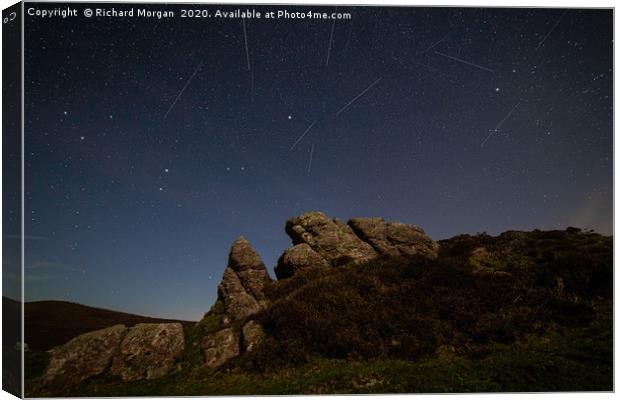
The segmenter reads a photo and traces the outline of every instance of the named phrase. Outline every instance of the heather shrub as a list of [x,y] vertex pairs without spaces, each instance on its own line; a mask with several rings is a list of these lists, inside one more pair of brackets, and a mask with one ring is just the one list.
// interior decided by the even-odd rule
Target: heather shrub
[[[342,359],[394,358],[415,360],[446,346],[473,357],[484,353],[484,347],[491,343],[512,343],[527,333],[542,332],[549,326],[587,324],[595,313],[589,303],[594,296],[611,296],[612,268],[611,239],[574,230],[545,232],[509,233],[494,237],[484,234],[476,236],[463,235],[441,243],[440,256],[433,260],[422,257],[380,258],[358,265],[348,265],[318,272],[307,271],[274,283],[266,290],[272,306],[258,316],[268,335],[260,349],[251,357],[256,368],[268,369],[287,364],[300,364],[315,356]],[[504,267],[501,274],[478,272],[468,260],[473,250],[484,246]],[[584,252],[584,247],[594,251]]]

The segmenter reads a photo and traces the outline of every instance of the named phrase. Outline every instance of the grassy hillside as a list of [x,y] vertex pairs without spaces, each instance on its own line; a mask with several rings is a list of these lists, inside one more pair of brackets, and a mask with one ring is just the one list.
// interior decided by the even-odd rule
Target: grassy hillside
[[[81,396],[346,393],[440,392],[613,390],[612,238],[573,229],[562,231],[509,232],[496,237],[485,235],[465,235],[441,242],[440,255],[435,261],[419,257],[377,259],[361,265],[350,265],[318,273],[308,272],[272,284],[267,292],[271,305],[266,311],[252,317],[262,323],[268,336],[256,351],[233,360],[216,370],[205,368],[199,346],[204,333],[218,329],[219,317],[217,308],[207,315],[202,324],[185,326],[187,344],[179,372],[157,380],[126,383],[106,374],[57,394]],[[33,351],[26,362],[41,372],[45,361]],[[36,395],[36,374],[31,374],[31,394]]]

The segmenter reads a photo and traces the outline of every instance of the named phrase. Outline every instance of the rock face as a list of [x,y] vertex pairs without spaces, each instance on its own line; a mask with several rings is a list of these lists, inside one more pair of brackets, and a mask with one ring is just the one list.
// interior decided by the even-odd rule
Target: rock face
[[223,364],[228,360],[237,356],[240,354],[240,345],[239,334],[232,329],[234,328],[226,328],[204,337],[202,347],[205,358],[206,365],[209,367],[214,368],[218,367]]
[[76,337],[65,344],[50,351],[51,357],[49,365],[43,376],[43,385],[47,387],[61,388],[76,385],[88,378],[102,373],[108,368],[114,355],[118,352],[122,339],[126,332],[125,325],[116,325],[111,327],[87,333]]
[[353,231],[350,227],[337,220],[333,220],[329,218],[321,212],[309,212],[288,220],[286,224],[286,231],[295,244],[305,243],[309,246],[332,266],[337,266],[353,262],[361,262],[374,258],[376,254],[375,250],[367,243],[361,240]]
[[264,332],[262,326],[256,321],[253,320],[246,323],[242,328],[243,344],[244,349],[246,352],[250,352],[257,348],[262,341],[264,337]]
[[182,325],[178,323],[162,323],[160,324],[139,324],[129,329],[122,325],[118,325],[80,335],[65,344],[50,351],[51,355],[50,362],[43,376],[43,386],[55,389],[74,386],[88,378],[101,374],[109,368],[112,374],[120,376],[123,380],[128,381],[146,378],[151,379],[163,376],[172,370],[184,350],[184,334]]
[[285,251],[279,259],[276,267],[275,268],[275,272],[278,279],[283,279],[291,277],[296,273],[303,270],[328,268],[330,264],[323,258],[306,243],[300,243]]
[[132,381],[142,379],[154,379],[165,375],[173,369],[176,363],[181,356],[184,348],[184,334],[182,325],[178,323],[149,323],[147,324],[138,324],[130,330],[121,343],[120,350],[114,358],[111,371],[115,375],[119,376],[125,381]]
[[387,222],[382,218],[353,218],[348,223],[356,234],[363,240],[371,245],[378,253],[390,256],[411,255],[418,254],[432,258],[437,258],[438,244],[425,234],[423,230],[417,226],[395,222]]
[[224,272],[223,278],[218,288],[218,299],[223,302],[226,313],[232,321],[242,319],[259,311],[266,305],[265,298],[263,291],[264,287],[271,279],[261,258],[247,240],[242,236],[233,243],[229,256],[228,265]]

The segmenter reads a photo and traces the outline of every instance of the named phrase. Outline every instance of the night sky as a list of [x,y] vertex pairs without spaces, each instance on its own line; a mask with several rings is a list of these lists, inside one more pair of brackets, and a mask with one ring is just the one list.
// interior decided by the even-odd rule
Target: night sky
[[[514,229],[562,229],[574,225],[607,234],[612,232],[612,12],[608,10],[338,7],[338,12],[351,12],[352,20],[246,20],[232,19],[194,19],[84,18],[79,4],[79,17],[63,19],[26,18],[25,87],[26,221],[26,300],[55,299],[155,316],[198,320],[214,301],[232,241],[242,234],[254,245],[271,271],[279,255],[292,244],[283,229],[286,219],[306,211],[321,210],[333,217],[377,216],[421,226],[435,240],[463,233],[497,233]],[[334,11],[334,7],[274,6],[255,10]],[[201,6],[206,9],[234,10],[237,6]],[[179,11],[182,5],[149,7]],[[54,8],[54,4],[38,4],[38,8]]]

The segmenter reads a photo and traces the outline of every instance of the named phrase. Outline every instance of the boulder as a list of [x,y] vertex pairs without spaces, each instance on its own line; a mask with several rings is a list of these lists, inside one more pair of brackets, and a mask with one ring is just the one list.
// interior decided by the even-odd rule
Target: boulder
[[257,321],[251,320],[244,325],[242,329],[243,343],[243,347],[246,352],[250,352],[256,349],[260,344],[264,338],[264,331],[261,325]]
[[218,300],[224,304],[224,311],[231,321],[242,319],[259,311],[267,304],[263,291],[265,286],[271,279],[261,258],[258,254],[244,237],[240,237],[233,244],[229,256],[228,265],[224,272],[223,278],[218,288]]
[[351,228],[337,220],[333,220],[329,218],[322,212],[308,212],[297,217],[289,219],[286,224],[286,232],[291,238],[294,244],[306,243],[332,266],[337,266],[346,264],[352,262],[360,262],[372,259],[377,255],[374,249],[369,245],[356,236]]
[[183,326],[179,323],[143,323],[132,327],[121,343],[119,352],[114,358],[111,369],[112,374],[119,376],[125,381],[132,381],[142,379],[154,379],[163,376],[172,371],[182,354],[185,344]]
[[275,268],[277,279],[284,279],[292,276],[299,271],[313,269],[321,269],[329,267],[327,261],[316,252],[306,243],[302,243],[294,246],[283,253],[278,260],[277,265]]
[[43,386],[56,389],[73,386],[78,384],[86,379],[100,374],[108,368],[114,356],[118,352],[121,341],[127,331],[124,325],[116,325],[111,327],[94,331],[77,336],[65,344],[50,350],[51,359],[42,379]]
[[215,368],[220,366],[230,359],[238,356],[240,352],[240,342],[238,333],[231,328],[226,328],[204,337],[202,344],[202,348],[206,365],[211,368]]
[[398,256],[419,254],[431,258],[436,258],[439,246],[436,242],[426,235],[424,231],[418,226],[394,222],[388,222],[381,218],[353,218],[348,223],[354,232],[363,240],[371,245],[375,249],[377,253],[390,256]]

